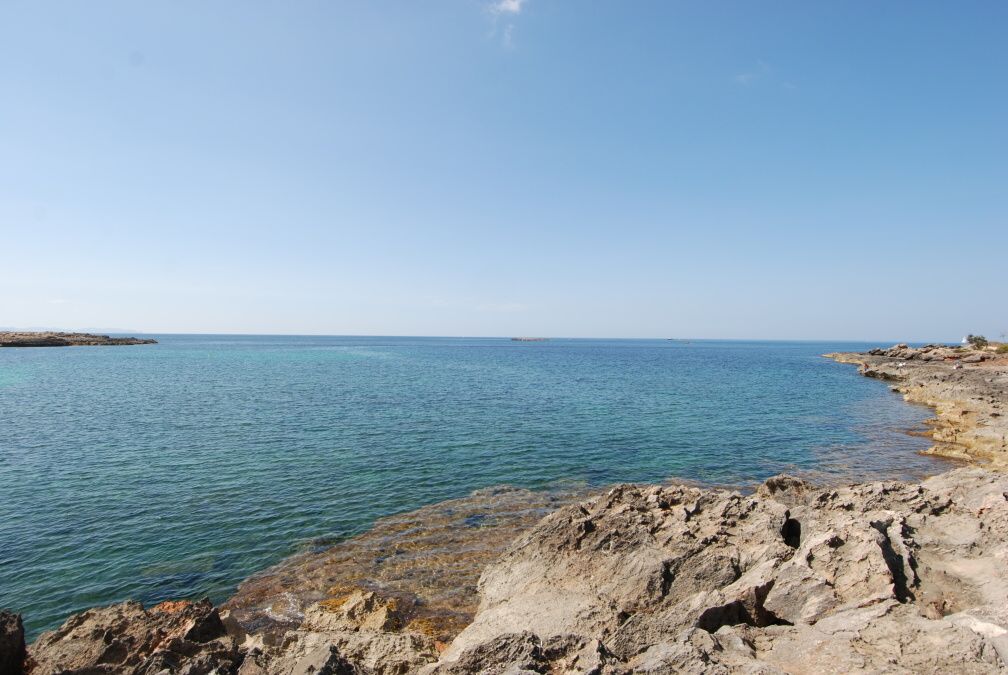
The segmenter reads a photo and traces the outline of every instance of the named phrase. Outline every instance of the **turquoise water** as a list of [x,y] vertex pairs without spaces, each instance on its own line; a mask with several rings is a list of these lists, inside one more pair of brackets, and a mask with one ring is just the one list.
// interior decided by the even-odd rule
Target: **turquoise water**
[[819,358],[824,351],[861,349],[876,345],[772,342],[556,340],[534,344],[491,339],[158,336],[160,345],[132,347],[0,349],[0,606],[22,611],[31,633],[56,625],[73,611],[130,597],[146,602],[207,594],[217,602],[227,598],[240,580],[292,553],[365,531],[376,518],[502,483],[533,487],[659,480],[674,476],[719,483],[747,483],[784,470],[817,471],[838,479],[867,476],[910,477],[942,469],[938,461],[914,454],[928,443],[903,433],[929,416],[927,409],[906,405],[882,383],[857,376],[855,368]]

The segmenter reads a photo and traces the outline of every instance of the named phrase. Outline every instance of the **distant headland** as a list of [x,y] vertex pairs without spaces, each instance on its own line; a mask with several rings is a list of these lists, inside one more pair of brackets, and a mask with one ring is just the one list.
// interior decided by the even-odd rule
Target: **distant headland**
[[56,332],[0,332],[0,347],[48,347],[71,346],[117,346],[128,345],[157,344],[156,340],[148,338],[122,337],[112,337],[105,335],[82,333]]

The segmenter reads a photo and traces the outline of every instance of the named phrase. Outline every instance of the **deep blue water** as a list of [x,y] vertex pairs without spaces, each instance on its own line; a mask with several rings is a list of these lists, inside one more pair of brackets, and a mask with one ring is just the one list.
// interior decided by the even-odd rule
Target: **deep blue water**
[[503,483],[539,488],[570,484],[602,485],[622,481],[658,481],[674,476],[719,483],[749,483],[784,470],[816,471],[837,479],[866,476],[907,477],[938,471],[944,465],[916,454],[928,442],[903,433],[929,416],[928,410],[907,405],[881,382],[859,377],[854,368],[819,358],[824,351],[866,349],[868,344],[700,341],[566,340],[522,344],[505,339],[160,336],[156,346],[0,349],[0,606],[22,611],[31,632],[59,624],[70,612],[131,597],[147,602],[209,594],[216,602],[227,598],[241,579],[300,549],[363,531],[378,517]]

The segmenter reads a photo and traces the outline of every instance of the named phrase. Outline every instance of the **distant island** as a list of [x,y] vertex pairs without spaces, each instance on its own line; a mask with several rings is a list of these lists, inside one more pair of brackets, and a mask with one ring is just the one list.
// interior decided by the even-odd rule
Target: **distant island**
[[156,340],[148,338],[120,337],[82,333],[54,332],[0,332],[0,347],[49,347],[72,346],[117,346],[128,345],[157,344]]
[[520,342],[543,342],[548,340],[548,338],[540,337],[512,337],[510,340]]

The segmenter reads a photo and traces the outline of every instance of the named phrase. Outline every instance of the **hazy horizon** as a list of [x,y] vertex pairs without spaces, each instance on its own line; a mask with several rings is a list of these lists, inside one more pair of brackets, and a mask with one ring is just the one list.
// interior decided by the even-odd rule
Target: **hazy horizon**
[[127,328],[126,332],[224,334],[546,336],[955,342],[968,332],[996,339],[1008,329],[1004,293],[1008,244],[1008,106],[1005,4],[751,4],[616,3],[587,6],[538,0],[457,0],[435,3],[249,5],[228,0],[218,3],[49,2],[0,4],[0,257],[0,325]]
[[[246,337],[321,337],[344,338],[463,339],[509,339],[517,337],[530,337],[554,340],[661,340],[709,342],[717,341],[732,342],[811,342],[834,343],[876,343],[882,346],[904,342],[912,344],[958,344],[961,339],[882,338],[814,338],[788,337],[765,338],[757,337],[661,336],[564,335],[536,335],[520,333],[491,335],[405,334],[323,333],[306,333],[272,332],[266,333],[197,331],[193,332],[133,330],[120,328],[31,326],[27,327],[0,326],[0,331],[22,332],[77,332],[115,335],[174,336],[223,336]],[[998,341],[1003,335],[985,336]]]

